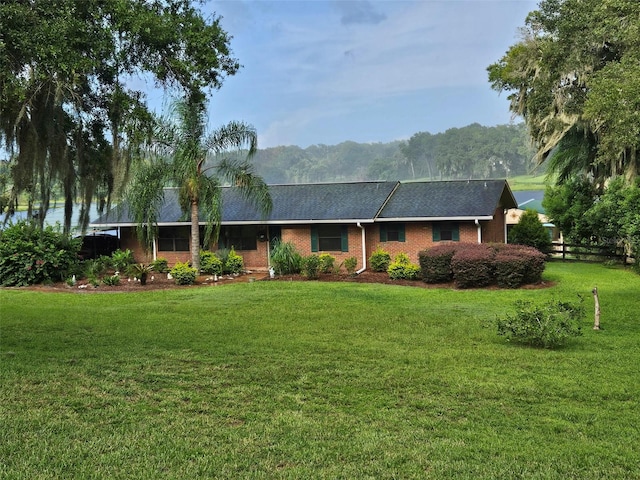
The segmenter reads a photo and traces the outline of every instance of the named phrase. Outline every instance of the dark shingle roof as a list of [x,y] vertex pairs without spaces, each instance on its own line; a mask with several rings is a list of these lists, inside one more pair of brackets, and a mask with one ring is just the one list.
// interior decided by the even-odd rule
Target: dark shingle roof
[[[516,208],[516,203],[505,180],[481,181],[401,182],[375,182],[275,185],[269,186],[274,208],[268,218],[264,218],[257,209],[243,198],[237,188],[223,187],[223,209],[222,222],[228,224],[267,221],[273,223],[313,222],[354,220],[359,221],[389,220],[407,218],[433,218],[492,217],[497,207]],[[159,224],[165,224],[186,221],[179,207],[176,189],[165,189],[165,201],[160,211]],[[116,208],[90,223],[95,227],[133,224],[125,205],[119,217]]]
[[379,215],[379,219],[406,218],[450,218],[473,217],[493,217],[496,207],[513,208],[516,204],[509,188],[504,180],[471,180],[467,181],[446,181],[401,183]]

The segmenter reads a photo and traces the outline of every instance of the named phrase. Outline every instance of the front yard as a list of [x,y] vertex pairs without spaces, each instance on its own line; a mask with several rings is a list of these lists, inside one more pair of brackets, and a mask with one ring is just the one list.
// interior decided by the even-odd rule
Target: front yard
[[[256,281],[222,286],[97,295],[84,295],[0,288],[0,475],[4,478],[483,478],[632,479],[640,469],[638,393],[640,389],[640,277],[629,272],[595,265],[551,263],[544,276],[551,288],[522,290],[455,290],[337,282]],[[583,336],[562,351],[537,350],[506,344],[491,323],[518,299],[542,301],[554,298],[578,299],[580,294],[587,305]],[[593,300],[589,293],[596,284],[600,293],[603,331],[593,331]]]

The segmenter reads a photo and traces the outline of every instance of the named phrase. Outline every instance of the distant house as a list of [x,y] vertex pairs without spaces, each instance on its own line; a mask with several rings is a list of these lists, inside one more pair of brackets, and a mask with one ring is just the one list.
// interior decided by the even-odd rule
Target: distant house
[[554,224],[550,222],[542,205],[542,201],[544,196],[544,191],[540,190],[529,190],[525,191],[519,191],[513,192],[514,196],[518,205],[517,208],[510,209],[507,215],[507,231],[519,222],[521,216],[525,210],[534,210],[538,213],[538,217],[540,221],[548,231],[551,239],[554,242],[562,241],[562,233]]
[[[220,236],[217,245],[205,246],[212,250],[233,247],[243,257],[247,269],[260,270],[268,268],[270,246],[276,239],[293,242],[301,254],[328,253],[335,257],[338,264],[348,257],[357,257],[359,270],[366,269],[369,256],[379,246],[393,255],[402,252],[408,254],[414,263],[418,261],[418,252],[440,242],[506,242],[506,211],[518,206],[505,180],[471,180],[466,181],[412,182],[367,182],[279,185],[269,186],[274,208],[268,218],[262,218],[259,212],[242,198],[237,188],[223,187],[223,211]],[[157,257],[166,258],[170,264],[189,259],[190,227],[180,211],[176,189],[166,189],[165,202],[159,216],[158,233],[151,252],[145,254],[136,237],[135,224],[124,205],[119,217],[115,209],[93,221],[89,226],[95,229],[117,229],[121,248],[132,249],[137,261],[148,262]]]

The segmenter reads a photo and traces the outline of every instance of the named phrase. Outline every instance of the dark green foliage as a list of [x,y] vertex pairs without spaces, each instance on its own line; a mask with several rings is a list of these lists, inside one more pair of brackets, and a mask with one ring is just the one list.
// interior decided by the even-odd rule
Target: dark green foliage
[[200,250],[200,270],[202,273],[220,275],[223,273],[223,261],[213,252],[204,250]]
[[23,286],[47,282],[63,281],[77,271],[79,263],[78,254],[81,247],[81,238],[73,238],[49,226],[42,229],[33,223],[22,221],[0,232],[0,285],[5,286]]
[[116,286],[120,285],[120,276],[118,275],[109,275],[102,278],[102,281],[105,285],[110,286]]
[[187,262],[183,263],[177,262],[174,266],[170,271],[170,273],[174,279],[177,285],[190,285],[194,284],[197,276],[197,270],[189,265]]
[[388,269],[391,262],[391,255],[379,246],[376,249],[369,258],[369,265],[371,269],[376,272],[386,272]]
[[320,265],[320,260],[319,255],[313,254],[302,258],[302,272],[307,278],[312,279],[317,279],[319,271]]
[[119,249],[112,253],[111,258],[111,265],[116,271],[121,272],[126,272],[129,266],[133,264],[134,260],[133,253],[128,249],[123,251]]
[[224,263],[223,269],[224,273],[235,274],[241,273],[244,269],[243,257],[236,253],[234,248],[231,248],[228,254]]
[[543,252],[549,251],[552,245],[551,239],[549,233],[542,223],[539,219],[538,214],[535,210],[527,209],[522,215],[518,223],[514,225],[509,233],[508,240],[509,244],[517,244],[531,246]]
[[498,335],[504,336],[507,340],[526,345],[552,349],[565,345],[569,339],[582,335],[580,323],[584,316],[584,310],[583,306],[559,301],[552,301],[545,305],[534,305],[533,302],[520,300],[515,303],[516,310],[515,314],[509,314],[496,320]]
[[445,283],[453,280],[453,273],[451,267],[451,260],[455,252],[455,244],[442,244],[430,248],[419,253],[419,262],[421,270],[421,274],[424,281],[428,283]]
[[302,257],[300,253],[296,249],[295,245],[291,242],[276,241],[273,246],[270,257],[271,264],[275,271],[278,275],[299,273],[301,271]]
[[344,266],[346,270],[349,275],[355,275],[357,264],[357,258],[355,257],[349,257],[344,260]]
[[325,274],[334,272],[335,266],[335,257],[327,253],[323,253],[319,255],[319,269],[320,273],[324,273]]
[[169,271],[167,259],[165,258],[159,257],[151,263],[154,271],[160,273],[166,273]]
[[420,266],[411,263],[409,257],[404,253],[399,253],[388,267],[387,272],[390,278],[396,280],[402,279],[411,280],[419,278],[420,274]]
[[103,275],[111,265],[111,257],[102,256],[96,259],[85,260],[82,265],[82,274],[89,278],[96,278]]
[[129,266],[127,270],[127,274],[136,278],[140,281],[141,285],[145,285],[149,274],[153,271],[153,265],[145,264],[141,263],[137,263]]

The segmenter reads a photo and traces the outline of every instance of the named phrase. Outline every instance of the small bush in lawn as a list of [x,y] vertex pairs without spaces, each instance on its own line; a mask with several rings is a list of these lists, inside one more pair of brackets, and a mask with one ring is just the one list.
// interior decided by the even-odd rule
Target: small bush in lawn
[[349,275],[355,275],[357,264],[357,258],[355,257],[349,257],[345,259],[343,263],[346,270]]
[[223,269],[225,273],[236,274],[241,273],[244,269],[243,257],[237,254],[234,248],[232,247],[227,256]]
[[102,281],[105,285],[110,286],[116,286],[120,285],[120,279],[119,275],[109,275],[104,277],[103,277]]
[[223,272],[223,263],[221,259],[214,253],[210,251],[202,250],[200,253],[200,266],[201,272],[212,275],[221,275]]
[[168,266],[168,262],[166,258],[158,257],[157,259],[152,262],[153,271],[160,273],[167,273],[169,270]]
[[170,271],[170,273],[174,279],[177,285],[190,285],[194,284],[196,279],[197,273],[196,269],[192,267],[186,262],[185,263],[177,262],[174,266]]
[[388,269],[391,262],[391,255],[379,246],[376,249],[369,258],[369,263],[371,270],[377,272],[386,272]]
[[496,322],[498,335],[504,336],[507,340],[526,345],[552,349],[565,345],[569,339],[582,335],[581,328],[579,322],[584,316],[584,308],[580,305],[576,305],[566,302],[552,301],[545,305],[541,306],[534,305],[531,301],[516,301],[516,314],[509,314],[502,318],[498,318]]
[[27,221],[20,221],[4,230],[0,230],[0,285],[5,286],[23,286],[46,282],[62,281],[78,271],[78,253],[81,247],[81,238],[73,238],[50,226],[41,229],[36,225]]
[[317,279],[320,265],[320,259],[318,255],[313,254],[303,258],[302,263],[302,273],[309,279]]
[[399,253],[388,267],[387,272],[390,278],[395,280],[402,279],[413,280],[419,277],[420,270],[419,266],[411,263],[407,254],[403,253]]
[[302,261],[302,257],[292,242],[275,241],[270,256],[271,264],[278,275],[289,274],[295,274],[301,272]]
[[123,250],[118,249],[111,254],[111,263],[113,268],[117,271],[121,272],[125,272],[128,266],[134,263],[134,259],[133,254],[129,249],[123,251]]
[[335,257],[327,253],[319,254],[319,269],[320,273],[324,273],[325,274],[334,272],[335,266]]
[[453,280],[453,274],[451,266],[451,261],[456,249],[455,244],[444,244],[437,245],[419,253],[419,262],[423,281],[430,283],[446,283]]

